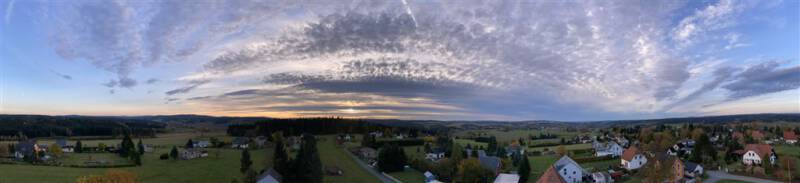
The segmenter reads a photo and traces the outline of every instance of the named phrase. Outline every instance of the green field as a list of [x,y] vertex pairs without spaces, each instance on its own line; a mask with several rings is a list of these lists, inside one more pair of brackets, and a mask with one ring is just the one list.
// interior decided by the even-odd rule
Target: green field
[[[510,130],[506,131],[500,130],[481,130],[467,131],[457,132],[456,135],[464,137],[468,137],[472,135],[480,134],[482,136],[495,136],[498,142],[509,142],[513,140],[518,140],[519,138],[528,139],[529,135],[537,136],[543,131],[539,129],[534,130]],[[571,138],[576,136],[582,134],[581,132],[570,132],[560,129],[545,129],[544,132],[554,134],[558,136],[565,138]],[[560,139],[556,140],[560,142]]]
[[531,176],[528,180],[528,182],[536,182],[541,174],[545,172],[551,165],[557,161],[559,157],[555,156],[529,156],[529,162],[531,166]]
[[342,183],[353,182],[380,182],[380,180],[368,173],[355,162],[347,153],[344,147],[337,147],[333,136],[323,136],[317,143],[318,150],[323,166],[327,166],[331,165],[339,167],[343,172],[342,176],[324,176],[324,182]]
[[600,161],[584,163],[579,164],[583,167],[583,168],[591,172],[599,170],[606,170],[610,167],[608,166],[614,167],[618,166],[620,163],[620,159],[611,159],[613,160]]
[[[590,143],[585,143],[587,144],[578,144],[564,145],[566,151],[567,150],[588,149],[589,149],[593,148],[592,147]],[[557,146],[548,146],[546,147],[542,147],[528,148],[528,151],[537,151],[544,152],[544,149],[546,148],[550,151],[554,151],[559,147]]]
[[405,183],[420,183],[425,181],[425,177],[424,177],[423,173],[413,169],[407,169],[406,171],[400,172],[389,173],[391,176]]
[[[119,168],[136,173],[139,181],[144,183],[179,182],[229,182],[233,179],[241,179],[242,175],[239,171],[240,164],[241,150],[229,149],[209,149],[209,157],[191,160],[159,160],[160,154],[169,152],[170,148],[157,148],[154,153],[145,153],[142,159],[144,165],[137,167]],[[79,177],[93,174],[101,175],[108,169],[100,168],[80,168],[45,166],[19,165],[0,165],[0,183],[17,182],[23,183],[28,182],[74,182]],[[335,165],[345,171],[343,176],[324,176],[324,182],[380,182],[377,178],[369,174],[355,163],[353,159],[348,156],[343,148],[336,147],[335,142],[331,136],[323,136],[318,143],[318,150],[323,165]],[[126,160],[109,153],[76,154],[66,153],[57,160],[67,164],[83,164],[91,155],[92,160],[106,160],[115,164],[123,164]],[[194,138],[191,133],[177,134],[161,135],[157,138],[143,139],[143,143],[167,146],[181,146],[190,138]],[[258,171],[265,169],[271,165],[272,149],[263,149],[261,150],[252,150],[250,154],[254,163],[253,168]],[[95,144],[100,143],[117,144],[120,140],[85,140],[85,144]]]

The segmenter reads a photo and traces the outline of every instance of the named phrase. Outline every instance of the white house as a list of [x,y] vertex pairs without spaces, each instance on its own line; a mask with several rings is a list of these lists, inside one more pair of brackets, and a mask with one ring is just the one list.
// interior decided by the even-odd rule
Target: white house
[[610,156],[608,155],[615,157],[621,156],[623,152],[623,148],[621,146],[614,142],[610,142],[604,146],[600,146],[600,147],[595,149],[595,156],[599,157],[604,156]]
[[494,183],[518,183],[520,178],[521,177],[517,174],[508,174],[502,173],[498,175],[494,181]]
[[430,152],[426,153],[426,159],[433,161],[437,161],[445,157],[445,152],[439,148],[435,148]]
[[771,145],[765,144],[747,144],[744,150],[745,152],[742,158],[742,163],[746,165],[760,165],[765,160],[769,160],[770,163],[774,165],[776,157],[773,149]]
[[587,174],[584,169],[581,168],[579,164],[567,156],[562,156],[559,160],[554,163],[554,167],[560,177],[567,183],[579,183],[582,181],[583,175]]
[[785,131],[783,134],[783,138],[786,143],[789,144],[793,144],[797,143],[798,139],[798,138],[794,132],[795,131]]
[[210,141],[206,141],[202,140],[204,141],[194,141],[193,147],[198,148],[206,148],[210,146],[211,146],[211,145]]
[[608,173],[600,172],[596,172],[591,174],[591,178],[593,183],[612,183],[614,182],[610,175]]
[[647,158],[639,151],[637,147],[633,146],[624,151],[621,160],[621,164],[625,169],[630,170],[638,169],[647,163]]
[[703,168],[701,165],[691,162],[685,161],[684,164],[684,173],[685,177],[692,179],[693,179],[697,176],[701,176],[703,173]]

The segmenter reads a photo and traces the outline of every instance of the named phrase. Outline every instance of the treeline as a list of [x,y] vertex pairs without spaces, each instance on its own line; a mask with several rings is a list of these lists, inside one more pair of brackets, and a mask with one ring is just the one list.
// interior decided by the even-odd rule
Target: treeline
[[0,136],[13,137],[24,136],[28,138],[62,136],[122,136],[124,132],[128,131],[135,136],[154,136],[156,132],[165,128],[165,124],[150,121],[112,117],[67,116],[22,115],[0,115]]
[[296,119],[270,119],[253,123],[245,124],[232,124],[227,127],[227,134],[234,136],[249,136],[268,135],[277,132],[281,132],[285,135],[292,136],[300,135],[306,133],[317,135],[324,134],[353,133],[364,133],[374,131],[384,131],[385,129],[392,128],[384,125],[376,124],[354,119],[330,118],[300,118]]

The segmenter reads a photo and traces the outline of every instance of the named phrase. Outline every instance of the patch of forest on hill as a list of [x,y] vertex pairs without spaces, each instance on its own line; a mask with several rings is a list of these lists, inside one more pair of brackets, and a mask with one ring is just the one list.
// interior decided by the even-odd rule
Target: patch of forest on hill
[[166,124],[145,120],[116,117],[75,116],[55,116],[33,115],[0,115],[0,136],[17,136],[21,134],[29,138],[63,136],[121,136],[125,130],[129,130],[135,136],[154,136],[157,131],[165,128]]

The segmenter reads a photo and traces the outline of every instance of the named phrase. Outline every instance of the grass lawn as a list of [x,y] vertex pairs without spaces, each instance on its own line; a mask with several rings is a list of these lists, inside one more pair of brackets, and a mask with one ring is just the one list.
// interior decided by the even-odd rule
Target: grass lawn
[[[407,156],[408,160],[410,160],[416,158],[424,159],[425,157],[424,146],[406,146],[402,148],[404,148],[404,151]],[[417,152],[417,149],[419,149],[419,152]]]
[[557,161],[559,157],[555,156],[529,156],[528,158],[531,166],[531,175],[529,179],[528,178],[528,182],[536,182],[542,173],[548,169],[551,165]]
[[128,159],[120,157],[119,155],[110,153],[65,153],[60,157],[55,160],[62,163],[65,165],[87,165],[86,162],[91,161],[99,162],[108,165],[127,165],[132,163]]
[[600,161],[585,163],[581,163],[580,165],[585,169],[591,172],[593,172],[599,170],[606,170],[610,167],[608,166],[614,167],[618,166],[620,163],[620,159],[611,159],[613,160]]
[[[464,136],[465,138],[469,134],[481,134],[481,135],[485,134],[489,136],[495,136],[500,143],[507,142],[514,140],[518,140],[519,138],[528,139],[529,135],[538,136],[543,130],[535,129],[537,130],[511,130],[507,131],[497,130],[485,130],[467,131],[459,132],[455,135]],[[582,133],[579,132],[568,132],[564,130],[558,129],[544,129],[545,133],[549,133],[557,135],[557,136],[565,138],[572,138]]]
[[352,159],[342,147],[337,147],[335,144],[335,140],[334,136],[320,136],[320,139],[317,143],[318,150],[323,166],[327,166],[331,165],[339,167],[343,172],[343,176],[325,176],[323,180],[326,182],[336,182],[340,183],[355,182],[380,182],[380,180],[370,174],[356,163],[354,159]]
[[488,143],[482,142],[477,142],[473,140],[465,139],[455,139],[454,142],[455,143],[460,145],[461,147],[466,148],[468,144],[474,148],[477,148],[481,146],[485,148],[489,147],[488,146]]
[[[120,168],[120,169],[134,172],[137,174],[139,182],[147,183],[148,182],[230,182],[233,178],[240,179],[242,174],[239,171],[239,160],[241,153],[239,150],[220,150],[220,157],[215,159],[214,154],[207,158],[191,160],[159,160],[158,157],[161,153],[166,153],[170,150],[165,149],[161,149],[154,153],[146,153],[143,157],[143,166],[138,167]],[[74,182],[78,177],[93,174],[99,175],[104,173],[107,169],[99,168],[76,168],[44,166],[16,165],[0,165],[0,182]],[[266,168],[267,157],[271,157],[271,151],[263,150],[251,151],[251,156],[254,163],[253,169],[260,170]]]
[[800,146],[792,145],[780,144],[782,145],[775,145],[775,149],[776,153],[778,153],[779,156],[787,156],[787,155],[791,156],[800,157]]
[[[578,144],[564,145],[565,149],[568,150],[586,149],[590,149],[592,148],[590,143],[585,143],[587,144]],[[559,146],[548,146],[546,147],[540,147],[532,148],[528,148],[528,151],[537,151],[544,152],[543,150],[546,148],[551,151],[555,151],[558,147]]]
[[715,183],[750,183],[750,182],[738,180],[724,179],[718,181]]
[[414,169],[408,169],[403,172],[399,172],[389,173],[391,176],[405,183],[420,183],[425,181],[425,178],[422,172],[420,172]]

